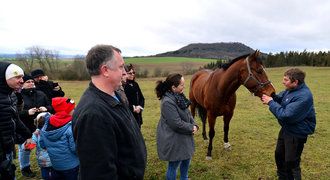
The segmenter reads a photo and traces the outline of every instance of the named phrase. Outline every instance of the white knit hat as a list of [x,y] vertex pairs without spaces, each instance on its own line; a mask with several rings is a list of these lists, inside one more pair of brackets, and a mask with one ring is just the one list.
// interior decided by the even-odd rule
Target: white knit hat
[[21,75],[22,76],[24,75],[24,71],[18,66],[14,64],[10,64],[7,68],[5,74],[5,76],[6,80],[7,80],[14,77]]

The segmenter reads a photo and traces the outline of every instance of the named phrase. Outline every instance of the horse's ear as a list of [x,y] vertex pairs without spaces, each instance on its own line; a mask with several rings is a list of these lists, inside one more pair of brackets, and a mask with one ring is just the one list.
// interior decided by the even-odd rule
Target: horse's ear
[[255,52],[255,55],[256,57],[261,55],[260,50],[257,49]]
[[257,59],[257,57],[259,57],[261,53],[260,52],[258,49],[256,50],[255,51],[252,55],[253,59]]

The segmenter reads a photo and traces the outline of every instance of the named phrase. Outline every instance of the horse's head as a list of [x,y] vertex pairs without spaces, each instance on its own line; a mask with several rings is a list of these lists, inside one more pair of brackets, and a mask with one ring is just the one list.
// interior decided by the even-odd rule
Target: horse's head
[[257,49],[255,52],[246,57],[244,61],[245,65],[245,66],[241,67],[241,71],[240,69],[242,83],[248,90],[256,96],[257,96],[261,97],[263,93],[269,96],[275,94],[275,90],[271,82],[269,81],[262,63],[260,56],[260,53]]

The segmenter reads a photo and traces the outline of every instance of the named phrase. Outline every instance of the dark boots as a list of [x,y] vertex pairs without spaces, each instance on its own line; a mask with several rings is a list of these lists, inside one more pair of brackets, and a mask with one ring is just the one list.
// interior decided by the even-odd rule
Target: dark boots
[[31,178],[36,176],[36,173],[31,171],[33,170],[30,169],[30,166],[28,166],[24,167],[21,171],[22,175],[26,177],[31,177]]

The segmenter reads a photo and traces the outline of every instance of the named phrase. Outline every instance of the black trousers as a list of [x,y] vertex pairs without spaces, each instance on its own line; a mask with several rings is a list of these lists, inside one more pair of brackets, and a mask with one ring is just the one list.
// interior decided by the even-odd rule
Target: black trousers
[[279,133],[275,152],[275,157],[277,168],[277,174],[280,180],[291,180],[295,179],[300,180],[301,178],[301,171],[300,167],[301,155],[305,144],[307,140],[307,137],[303,138],[294,137],[294,136],[286,134],[282,129],[281,129]]
[[0,180],[14,180],[15,178],[15,172],[16,168],[12,161],[12,153],[10,154],[2,154],[0,158]]

